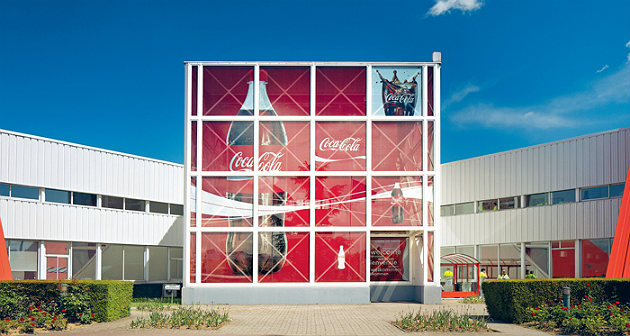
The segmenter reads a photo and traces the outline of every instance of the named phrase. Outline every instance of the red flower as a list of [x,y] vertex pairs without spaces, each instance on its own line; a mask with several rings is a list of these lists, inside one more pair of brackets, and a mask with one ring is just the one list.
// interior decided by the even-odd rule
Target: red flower
[[43,312],[44,317],[47,313],[45,312]]
[[6,322],[10,321],[10,318],[6,318],[5,321],[8,321]]
[[79,316],[80,317],[84,314],[80,313]]
[[581,309],[581,306],[576,307],[579,309]]
[[31,306],[30,305],[28,309],[31,310],[34,308]]
[[588,301],[592,301],[592,299],[590,298],[588,298]]
[[24,320],[24,318],[20,318],[20,322],[23,322]]
[[32,326],[35,326],[35,323],[31,323]]
[[565,307],[562,307],[562,310],[567,310],[569,308]]
[[96,314],[91,314],[91,317],[94,317],[95,315]]
[[571,317],[567,318],[570,320],[573,318]]
[[32,316],[33,315],[28,315],[28,318],[31,318]]
[[64,309],[62,309],[62,312],[65,313],[67,311]]
[[621,303],[619,301],[615,301],[615,305],[616,303],[617,305]]
[[624,311],[624,308],[622,307],[620,307],[620,311]]
[[626,323],[626,327],[630,328],[630,323]]
[[586,298],[588,298],[588,295],[583,296]]
[[610,312],[610,316],[613,316],[614,315],[613,312]]
[[532,314],[530,315],[535,316],[535,313],[533,312],[530,313]]
[[56,316],[53,316],[53,320],[57,318]]
[[571,305],[570,308],[572,309],[576,306],[573,305]]
[[562,299],[562,296],[559,296],[558,299]]
[[54,320],[51,320],[51,323],[54,323]]
[[540,308],[538,307],[533,308],[536,310],[537,310]]

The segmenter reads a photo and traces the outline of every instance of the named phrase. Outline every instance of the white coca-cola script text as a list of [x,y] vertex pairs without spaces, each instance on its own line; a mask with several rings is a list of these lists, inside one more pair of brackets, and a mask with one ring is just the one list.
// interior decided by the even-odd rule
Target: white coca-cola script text
[[355,138],[349,137],[343,140],[338,140],[327,137],[321,141],[319,145],[319,149],[323,151],[359,151],[360,147],[361,138]]
[[[270,152],[265,152],[260,155],[258,162],[258,171],[279,171],[281,167],[282,162],[280,160],[285,154]],[[252,171],[254,163],[253,157],[244,156],[243,152],[237,152],[233,157],[230,162],[230,166],[229,167],[230,171]]]
[[397,102],[406,104],[413,103],[415,100],[415,94],[397,94],[389,93],[385,95],[385,100],[388,102]]

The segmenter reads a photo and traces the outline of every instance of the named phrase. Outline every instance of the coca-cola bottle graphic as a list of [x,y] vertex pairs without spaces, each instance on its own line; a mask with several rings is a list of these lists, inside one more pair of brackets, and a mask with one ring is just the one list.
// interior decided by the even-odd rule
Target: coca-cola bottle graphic
[[391,220],[392,224],[401,224],[404,219],[403,204],[404,205],[403,195],[402,191],[398,182],[395,182],[394,187],[391,194],[392,199],[391,200]]
[[393,77],[391,81],[388,80],[383,77],[378,70],[376,70],[382,82],[382,94],[383,108],[386,116],[413,116],[415,113],[415,109],[417,98],[417,87],[418,85],[416,79],[419,73],[414,76],[411,80],[402,82],[398,79],[396,70],[393,71]]
[[[233,171],[253,171],[253,152],[254,136],[253,123],[248,121],[233,121],[230,126],[227,138],[227,144],[235,155],[230,159],[229,168]],[[282,155],[277,151],[278,147],[287,145],[287,138],[283,122],[275,121],[261,122],[259,135],[260,141],[259,161],[258,166],[260,170],[278,170],[282,163],[279,159]],[[287,249],[286,234],[279,232],[259,232],[258,252],[259,264],[258,270],[260,274],[268,274],[276,272],[282,268]],[[230,232],[227,237],[226,244],[226,250],[229,257],[228,263],[234,274],[241,275],[252,275],[253,267],[252,234],[248,232]],[[258,198],[260,206],[283,206],[286,202],[286,192],[275,188],[268,190],[260,184]],[[259,81],[259,116],[278,116],[271,104],[266,91],[267,79],[267,73],[261,69]],[[236,116],[252,116],[254,111],[254,90],[253,71],[250,71],[248,92],[244,103],[238,112]],[[259,227],[284,227],[284,213],[277,213],[269,215],[259,216]],[[229,185],[233,190],[244,189],[251,190],[252,178],[228,177]],[[247,216],[229,217],[229,227],[252,227],[251,217]],[[253,194],[238,192],[227,192],[226,198],[252,204]]]

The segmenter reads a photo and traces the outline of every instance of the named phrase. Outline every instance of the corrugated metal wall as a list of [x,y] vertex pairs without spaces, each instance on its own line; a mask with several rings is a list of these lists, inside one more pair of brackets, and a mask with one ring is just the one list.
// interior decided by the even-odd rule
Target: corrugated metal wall
[[[183,166],[171,163],[21,134],[0,130],[0,182],[81,192],[179,204],[183,204]],[[0,213],[6,237],[16,239],[78,241],[130,244],[182,246],[182,216],[177,216],[42,202],[10,198],[0,198]]]
[[0,182],[91,193],[183,204],[183,166],[171,163],[67,143],[0,130]]
[[[442,204],[451,204],[593,186],[624,182],[630,159],[630,127],[606,132],[455,162],[442,165]],[[442,217],[442,245],[480,244],[613,237],[621,197],[601,200],[473,214]]]

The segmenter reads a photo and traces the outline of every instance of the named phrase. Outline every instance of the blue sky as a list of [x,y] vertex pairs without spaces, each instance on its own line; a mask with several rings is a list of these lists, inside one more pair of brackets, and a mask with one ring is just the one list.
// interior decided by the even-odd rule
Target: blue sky
[[432,51],[442,51],[442,162],[447,162],[630,125],[630,1],[419,0],[415,1],[223,1],[63,1],[3,0],[0,4],[0,128],[183,163],[184,60],[377,61],[430,61]]

